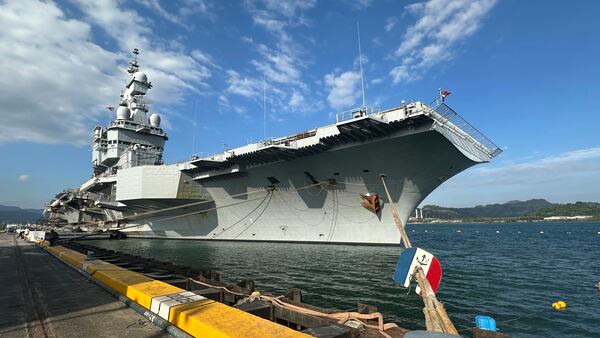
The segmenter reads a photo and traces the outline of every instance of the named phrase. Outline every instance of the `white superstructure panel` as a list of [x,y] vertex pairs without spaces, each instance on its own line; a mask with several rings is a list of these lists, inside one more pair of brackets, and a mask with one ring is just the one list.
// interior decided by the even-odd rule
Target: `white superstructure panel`
[[140,166],[118,170],[117,175],[116,200],[123,201],[137,199],[176,199],[181,173],[177,165],[164,165],[162,166]]

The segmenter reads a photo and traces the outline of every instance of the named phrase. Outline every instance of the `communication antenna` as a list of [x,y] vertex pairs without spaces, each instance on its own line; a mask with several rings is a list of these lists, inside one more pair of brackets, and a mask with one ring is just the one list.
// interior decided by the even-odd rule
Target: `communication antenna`
[[194,114],[193,133],[193,137],[192,154],[193,156],[196,152],[196,137],[197,119],[197,100],[195,100],[194,103]]
[[359,59],[360,70],[361,82],[362,104],[363,109],[366,105],[365,104],[365,98],[364,81],[363,77],[362,56],[361,48],[360,35],[360,27],[358,21],[357,23],[357,33],[358,39]]
[[266,85],[265,80],[263,75],[263,140],[266,140]]

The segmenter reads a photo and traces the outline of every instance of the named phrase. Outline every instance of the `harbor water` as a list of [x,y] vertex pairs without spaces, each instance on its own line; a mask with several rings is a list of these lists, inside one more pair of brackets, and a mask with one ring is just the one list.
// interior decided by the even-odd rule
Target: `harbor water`
[[[409,225],[407,229],[414,245],[429,251],[438,257],[442,264],[443,276],[438,295],[458,329],[467,334],[476,315],[487,315],[495,318],[501,331],[514,337],[600,337],[600,294],[594,285],[600,280],[600,223],[491,223],[487,224],[429,224]],[[121,240],[91,240],[90,244],[196,268],[217,270],[224,279],[235,281],[246,278],[255,279],[257,290],[282,295],[291,287],[302,289],[305,303],[341,310],[353,310],[359,302],[377,306],[387,320],[404,327],[414,329],[423,329],[422,301],[414,292],[414,288],[406,289],[394,283],[391,278],[401,249],[397,247],[305,244],[138,239]],[[565,311],[552,310],[551,303],[562,299],[569,305]]]

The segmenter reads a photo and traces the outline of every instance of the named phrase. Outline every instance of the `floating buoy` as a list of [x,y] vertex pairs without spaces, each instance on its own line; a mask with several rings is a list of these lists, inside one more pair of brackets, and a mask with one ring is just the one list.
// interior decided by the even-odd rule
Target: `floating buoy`
[[544,234],[544,231],[541,231],[538,233],[543,234]]
[[461,233],[461,230],[457,230],[457,233]]
[[567,305],[565,301],[559,300],[559,301],[552,303],[552,307],[556,310],[563,310],[567,308]]
[[566,233],[570,235],[572,233],[570,231],[566,232]]
[[498,230],[496,230],[496,233],[499,234],[501,232]]
[[522,233],[520,232],[522,231],[518,231],[518,234]]

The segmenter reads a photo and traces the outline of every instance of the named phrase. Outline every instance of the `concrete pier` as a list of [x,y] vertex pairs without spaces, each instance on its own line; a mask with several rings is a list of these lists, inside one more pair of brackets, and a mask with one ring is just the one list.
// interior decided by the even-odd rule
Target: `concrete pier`
[[113,297],[83,276],[65,265],[34,244],[16,238],[15,234],[0,233],[0,337],[80,337],[84,336],[103,337],[169,337],[168,334]]

